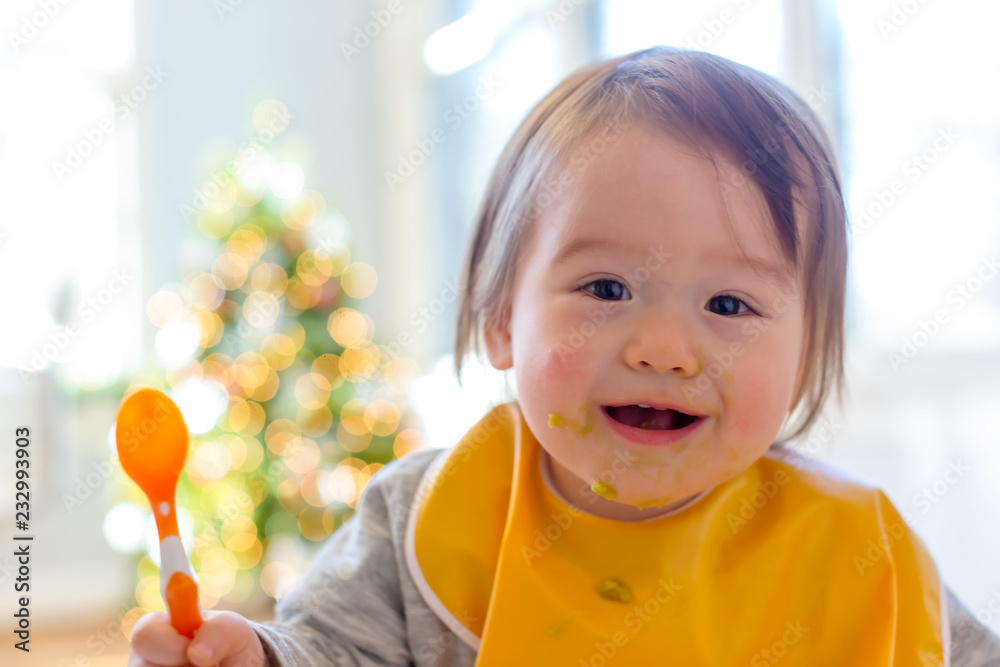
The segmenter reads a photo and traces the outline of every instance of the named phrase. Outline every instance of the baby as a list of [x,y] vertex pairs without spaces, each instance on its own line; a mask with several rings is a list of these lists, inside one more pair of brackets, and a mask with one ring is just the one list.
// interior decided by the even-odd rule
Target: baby
[[[883,493],[821,462],[796,455],[781,442],[807,432],[831,397],[842,394],[847,231],[840,179],[830,143],[813,111],[790,89],[767,75],[714,55],[658,46],[591,65],[571,74],[530,112],[504,150],[487,188],[465,265],[455,358],[458,375],[467,352],[485,350],[494,368],[514,370],[518,397],[491,410],[452,448],[413,453],[386,466],[369,484],[353,517],[324,544],[294,590],[275,605],[275,622],[253,623],[230,611],[209,611],[193,641],[176,634],[164,613],[146,614],[133,629],[131,667],[162,665],[548,666],[745,665],[985,665],[1000,661],[1000,642],[953,596],[924,545]],[[798,416],[785,439],[776,437],[791,415]]]

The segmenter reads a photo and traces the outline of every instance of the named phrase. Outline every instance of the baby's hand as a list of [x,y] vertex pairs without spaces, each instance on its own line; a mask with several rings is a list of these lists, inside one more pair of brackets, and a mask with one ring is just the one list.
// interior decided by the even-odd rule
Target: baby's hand
[[193,665],[199,667],[266,667],[263,648],[256,633],[244,617],[232,611],[202,611],[203,622],[192,640],[178,633],[170,624],[168,614],[164,612],[150,613],[141,617],[136,623],[131,636],[132,649],[127,667],[147,667],[186,666]]

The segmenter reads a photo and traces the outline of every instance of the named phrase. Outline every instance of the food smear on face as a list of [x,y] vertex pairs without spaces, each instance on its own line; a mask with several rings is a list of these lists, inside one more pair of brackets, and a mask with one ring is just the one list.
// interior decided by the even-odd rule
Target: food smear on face
[[[548,420],[549,427],[564,427],[574,431],[579,435],[584,436],[588,434],[590,430],[590,426],[586,420],[586,412],[582,421],[576,418],[572,419],[567,423],[564,417],[558,413],[550,413]],[[581,410],[585,409],[582,406]]]
[[591,489],[594,492],[609,500],[614,500],[617,498],[617,494],[614,488],[608,483],[602,480],[598,480],[592,484]]
[[612,578],[602,582],[598,585],[597,591],[600,596],[605,599],[621,602],[630,602],[633,596],[628,586],[620,580]]
[[664,497],[640,503],[635,504],[635,507],[639,509],[643,509],[651,507],[662,507],[675,501],[674,495],[664,496]]

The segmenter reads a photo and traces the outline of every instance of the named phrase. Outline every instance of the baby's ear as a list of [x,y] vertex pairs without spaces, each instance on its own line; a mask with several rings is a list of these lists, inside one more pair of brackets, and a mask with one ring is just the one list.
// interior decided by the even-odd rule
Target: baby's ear
[[509,308],[505,308],[499,316],[487,317],[484,326],[484,338],[490,363],[498,370],[505,370],[513,367]]

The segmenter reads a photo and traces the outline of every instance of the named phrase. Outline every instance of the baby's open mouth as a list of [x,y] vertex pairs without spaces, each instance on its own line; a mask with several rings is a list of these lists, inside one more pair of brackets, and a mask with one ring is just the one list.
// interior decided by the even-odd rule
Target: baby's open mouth
[[659,409],[638,404],[617,406],[604,406],[604,409],[611,418],[626,425],[647,430],[675,430],[685,427],[701,418],[700,416],[687,414],[673,409]]

